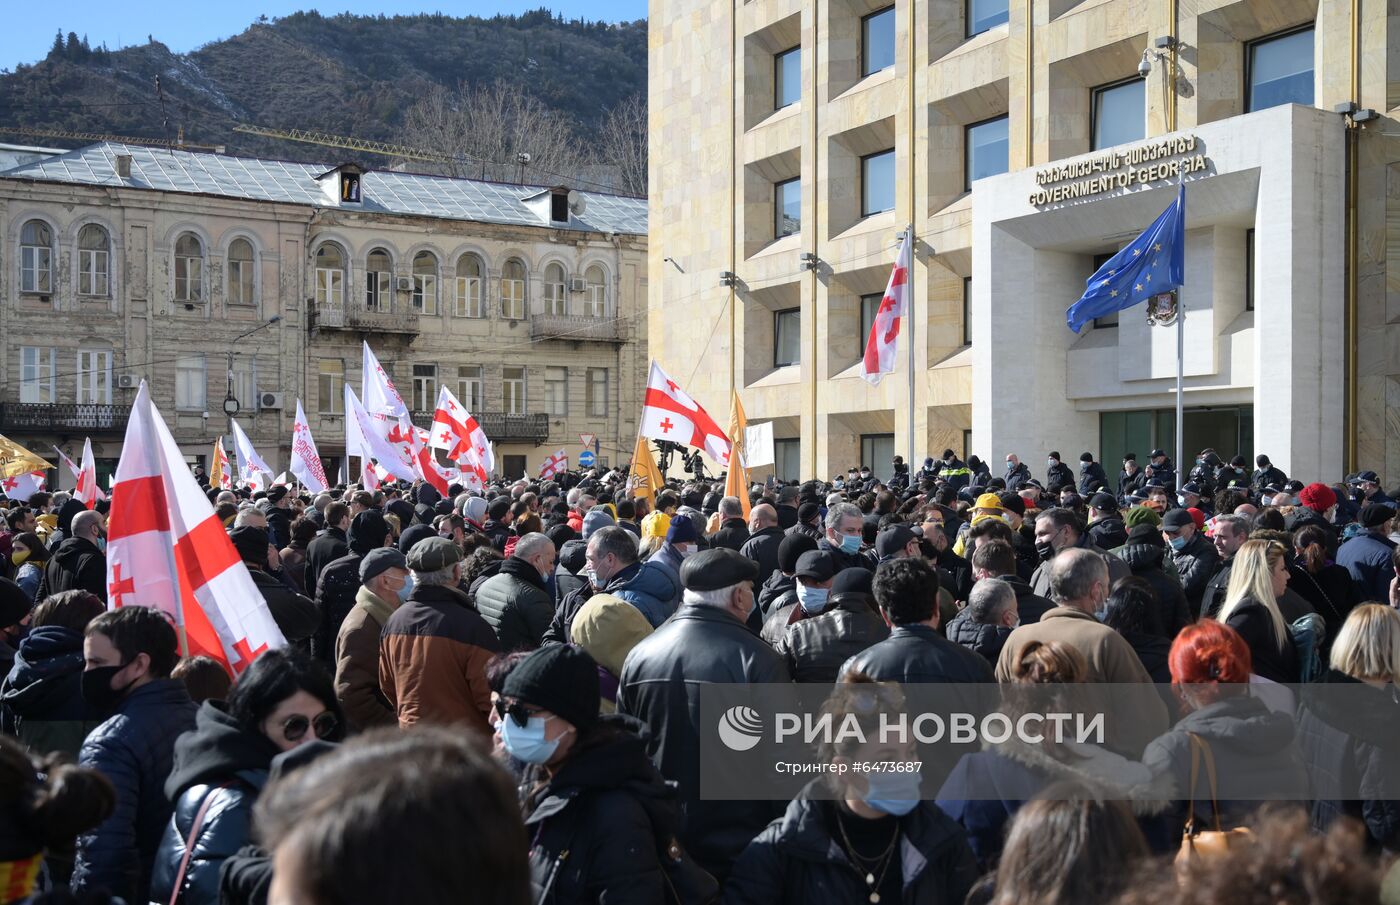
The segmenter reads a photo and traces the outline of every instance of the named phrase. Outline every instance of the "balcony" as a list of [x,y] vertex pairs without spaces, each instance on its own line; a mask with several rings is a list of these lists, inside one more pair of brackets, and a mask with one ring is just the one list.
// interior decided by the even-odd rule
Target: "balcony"
[[309,326],[315,328],[416,336],[420,333],[419,313],[415,311],[368,310],[358,306],[343,306],[311,305],[310,309]]
[[79,433],[87,435],[124,434],[130,407],[98,404],[14,403],[0,403],[0,432],[59,433]]
[[[489,440],[495,443],[506,441],[523,441],[538,445],[545,442],[549,435],[549,417],[546,413],[521,414],[491,413],[487,412],[474,415]],[[415,411],[411,413],[414,424],[427,430],[431,427],[433,420],[433,411]]]
[[605,318],[573,315],[534,314],[531,319],[531,338],[571,341],[588,341],[612,343],[622,343],[628,340],[628,324],[620,318],[612,317]]

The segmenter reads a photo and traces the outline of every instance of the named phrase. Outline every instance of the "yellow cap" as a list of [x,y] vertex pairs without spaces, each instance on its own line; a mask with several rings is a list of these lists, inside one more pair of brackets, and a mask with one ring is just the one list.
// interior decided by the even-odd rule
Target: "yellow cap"
[[974,509],[988,509],[1000,511],[1003,509],[1000,499],[996,493],[985,493],[976,498]]

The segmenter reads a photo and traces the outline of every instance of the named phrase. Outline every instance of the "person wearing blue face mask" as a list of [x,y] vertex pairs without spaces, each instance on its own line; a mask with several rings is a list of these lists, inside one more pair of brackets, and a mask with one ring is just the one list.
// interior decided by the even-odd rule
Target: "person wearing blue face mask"
[[769,613],[760,632],[760,638],[776,647],[790,625],[823,612],[827,606],[829,592],[836,569],[831,554],[812,550],[801,554],[797,561],[794,588],[795,594],[793,599]]
[[963,902],[979,874],[975,856],[962,829],[932,801],[921,799],[918,772],[863,773],[850,768],[856,763],[918,761],[918,752],[911,738],[902,743],[881,736],[881,718],[905,712],[904,698],[896,684],[876,683],[859,674],[847,674],[820,710],[835,725],[860,724],[863,740],[844,734],[820,741],[820,759],[836,769],[811,781],[788,806],[782,819],[773,822],[749,844],[736,863],[725,890],[725,903],[768,905],[777,902],[829,902],[898,905],[950,905]]
[[525,765],[522,787],[530,790],[522,805],[530,844],[530,871],[537,902],[664,901],[667,880],[658,857],[659,840],[672,838],[679,824],[674,792],[648,758],[635,718],[615,715],[599,716],[600,689],[596,662],[583,650],[567,645],[554,645],[532,652],[512,668],[494,705],[497,740],[505,753]]
[[355,605],[342,623],[335,642],[335,694],[353,731],[362,731],[382,726],[397,726],[397,716],[381,692],[379,674],[380,638],[384,624],[392,613],[399,608],[412,589],[412,574],[408,571],[405,555],[391,546],[371,550],[361,561],[359,571],[362,584],[357,592]]
[[1199,529],[1191,512],[1185,509],[1174,509],[1163,515],[1162,528],[1163,538],[1171,548],[1168,554],[1174,562],[1193,617],[1199,614],[1205,589],[1220,564],[1220,557],[1214,545]]
[[849,502],[839,502],[829,507],[824,524],[825,532],[818,549],[830,555],[837,571],[850,567],[873,568],[875,564],[873,558],[862,551],[863,542],[864,516],[858,507]]

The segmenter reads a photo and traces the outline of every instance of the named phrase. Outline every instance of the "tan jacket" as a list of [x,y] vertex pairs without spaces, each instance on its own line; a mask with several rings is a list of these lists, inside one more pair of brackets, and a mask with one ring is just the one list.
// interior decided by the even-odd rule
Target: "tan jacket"
[[394,605],[380,599],[366,587],[361,587],[356,596],[356,603],[341,625],[335,644],[335,691],[352,730],[362,731],[382,726],[397,726],[397,716],[382,692],[379,679],[380,637],[384,624],[395,609]]

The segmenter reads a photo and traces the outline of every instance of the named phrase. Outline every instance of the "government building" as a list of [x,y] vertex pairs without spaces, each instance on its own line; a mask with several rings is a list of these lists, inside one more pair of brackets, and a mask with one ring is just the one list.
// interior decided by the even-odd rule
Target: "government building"
[[[360,390],[362,341],[368,341],[422,427],[430,425],[440,386],[447,385],[476,415],[495,444],[499,475],[533,474],[560,447],[577,463],[581,434],[597,434],[600,461],[618,463],[631,455],[646,366],[646,200],[553,186],[521,186],[343,166],[332,167],[117,144],[98,144],[63,153],[47,153],[0,173],[0,432],[54,462],[54,445],[76,458],[90,435],[102,486],[117,464],[132,400],[143,379],[190,464],[207,464],[216,436],[228,435],[230,411],[274,470],[288,468],[295,405],[300,398],[329,477],[345,463],[344,385]],[[60,468],[48,486],[72,487],[73,478]]]
[[[1182,358],[1185,455],[1211,446],[1224,456],[1266,454],[1292,477],[1333,481],[1364,467],[1400,482],[1400,203],[1400,56],[1400,23],[1383,4],[1314,0],[894,0],[653,0],[651,7],[650,319],[652,355],[714,414],[737,388],[751,423],[773,421],[778,477],[826,478],[862,462],[887,475],[892,455],[978,454],[998,473],[1005,455],[1016,452],[1040,476],[1051,449],[1072,462],[1088,449],[1114,470],[1123,453],[1176,447],[1177,328],[1150,326],[1141,304],[1071,333],[1064,315],[1098,267],[1152,222],[1185,186],[1187,210]],[[903,231],[913,226],[912,316],[899,334],[896,370],[874,387],[861,378],[861,354]]]

